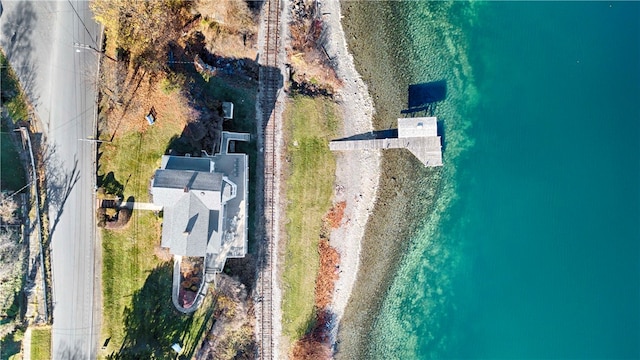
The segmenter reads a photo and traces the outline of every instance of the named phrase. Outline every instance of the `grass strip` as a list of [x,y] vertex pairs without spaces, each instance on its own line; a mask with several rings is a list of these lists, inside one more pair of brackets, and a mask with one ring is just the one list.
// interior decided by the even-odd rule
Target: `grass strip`
[[286,228],[287,235],[285,261],[283,276],[283,333],[292,340],[298,339],[308,331],[315,317],[314,300],[315,281],[319,265],[318,244],[323,216],[330,209],[335,175],[335,159],[328,147],[328,142],[336,133],[338,122],[336,105],[328,98],[313,98],[297,95],[290,100],[285,116],[286,155],[289,160],[289,171],[286,183],[286,191],[288,203],[286,210],[287,223]]
[[38,327],[36,328],[32,328],[31,333],[31,360],[48,360],[52,358],[51,353],[51,327]]

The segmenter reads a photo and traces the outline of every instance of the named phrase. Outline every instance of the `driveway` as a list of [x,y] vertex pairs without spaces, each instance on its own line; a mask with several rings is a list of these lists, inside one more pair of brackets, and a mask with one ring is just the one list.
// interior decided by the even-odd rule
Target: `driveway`
[[48,143],[46,161],[48,185],[49,217],[53,279],[53,355],[55,359],[92,359],[96,357],[96,348],[100,329],[93,305],[99,294],[94,294],[94,285],[99,275],[94,269],[95,239],[93,188],[95,171],[94,161],[95,143],[77,140],[93,136],[95,127],[95,80],[99,54],[85,47],[74,46],[75,42],[98,48],[99,27],[93,20],[86,1],[32,2],[2,1],[2,13],[0,17],[0,42],[32,102],[43,125],[43,131]]

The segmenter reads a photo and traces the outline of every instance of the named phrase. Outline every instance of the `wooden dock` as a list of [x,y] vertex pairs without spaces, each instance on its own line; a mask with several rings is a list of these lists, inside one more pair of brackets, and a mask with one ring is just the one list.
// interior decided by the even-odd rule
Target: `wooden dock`
[[331,151],[346,151],[376,149],[397,149],[404,148],[408,150],[426,166],[442,166],[442,156],[441,137],[437,135],[437,119],[434,117],[425,117],[421,118],[408,118],[398,119],[398,137],[355,140],[344,139],[332,141],[328,144]]

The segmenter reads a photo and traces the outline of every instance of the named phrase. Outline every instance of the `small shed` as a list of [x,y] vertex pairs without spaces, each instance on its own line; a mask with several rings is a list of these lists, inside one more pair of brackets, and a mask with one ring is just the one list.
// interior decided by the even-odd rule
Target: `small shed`
[[227,120],[233,119],[234,108],[234,104],[231,102],[223,102],[222,105],[223,117],[226,121]]

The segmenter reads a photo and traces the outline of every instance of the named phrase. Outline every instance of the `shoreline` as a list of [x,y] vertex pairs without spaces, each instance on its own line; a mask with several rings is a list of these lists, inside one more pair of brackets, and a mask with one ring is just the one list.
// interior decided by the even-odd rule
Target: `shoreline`
[[[339,277],[335,284],[332,302],[329,309],[336,317],[330,332],[330,340],[332,348],[336,348],[338,329],[356,281],[359,268],[362,243],[369,217],[376,203],[380,174],[381,154],[379,149],[359,152],[342,152],[336,154],[336,173],[333,203],[345,201],[346,205],[341,226],[331,231],[330,243],[340,255]],[[342,27],[340,1],[335,1],[322,2],[323,19],[327,29],[327,38],[324,49],[332,61],[337,76],[343,83],[342,87],[337,91],[335,97],[342,113],[342,127],[340,136],[344,137],[372,131],[375,109],[367,87],[355,67],[352,54],[348,51],[345,32]]]
[[[375,178],[375,191],[370,203],[360,211],[366,210],[365,223],[359,223],[363,232],[346,230],[349,242],[357,242],[357,259],[343,259],[342,263],[349,264],[350,268],[341,268],[340,279],[336,284],[336,297],[334,301],[336,319],[331,338],[335,359],[368,358],[371,344],[375,342],[371,337],[389,290],[396,278],[398,268],[410,245],[413,236],[434,208],[441,184],[442,168],[426,168],[405,150],[377,152],[375,172],[370,167],[361,171],[363,163],[343,165],[341,157],[348,153],[339,153],[336,184],[343,179],[340,171],[348,172],[347,176],[362,178]],[[336,63],[338,77],[346,79],[344,91],[350,102],[360,93],[370,101],[371,112],[368,117],[368,129],[379,130],[395,127],[396,121],[406,103],[408,85],[414,82],[413,63],[407,61],[415,57],[414,48],[409,45],[407,23],[401,20],[403,8],[393,3],[368,3],[331,1],[326,7],[333,16],[332,30],[329,36],[342,36],[332,42],[339,45],[343,53],[329,54]],[[339,70],[346,60],[352,70],[347,76]],[[351,118],[345,112],[345,130],[351,123]],[[352,103],[345,108],[359,109]],[[360,88],[354,87],[358,82],[362,83]],[[361,183],[360,189],[368,191]],[[398,67],[399,62],[406,64]],[[349,270],[349,276],[343,277]]]

